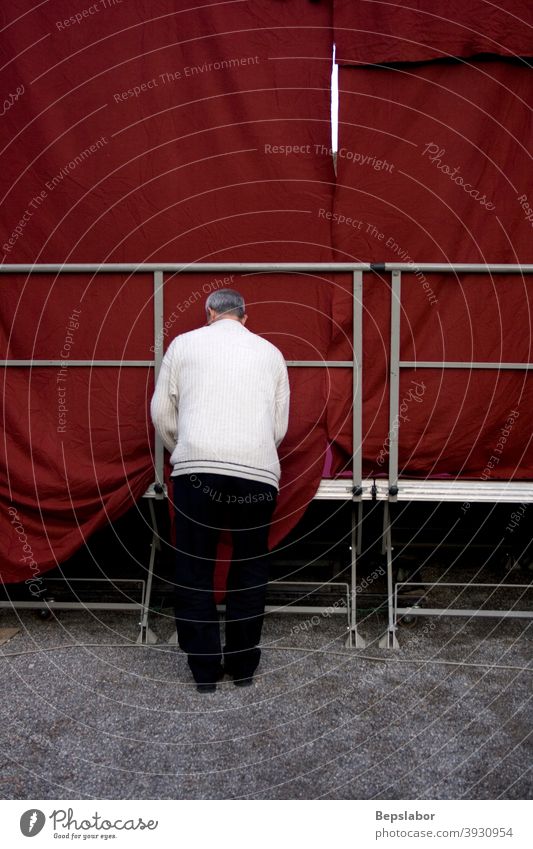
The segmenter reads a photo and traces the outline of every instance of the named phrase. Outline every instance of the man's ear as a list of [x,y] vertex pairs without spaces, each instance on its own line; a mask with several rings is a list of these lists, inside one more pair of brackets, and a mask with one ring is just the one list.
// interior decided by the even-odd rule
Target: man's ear
[[214,321],[216,315],[215,311],[211,308],[208,308],[207,313],[207,322],[208,324]]
[[248,317],[246,313],[242,318],[241,321],[242,324],[245,325],[247,321]]

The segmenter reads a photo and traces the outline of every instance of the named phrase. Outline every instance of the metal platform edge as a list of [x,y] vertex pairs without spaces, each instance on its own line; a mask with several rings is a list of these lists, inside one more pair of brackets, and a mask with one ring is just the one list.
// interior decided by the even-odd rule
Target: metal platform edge
[[[386,478],[381,480],[365,479],[362,482],[362,495],[355,500],[402,501],[419,501],[491,503],[533,503],[533,481],[486,481],[399,479],[398,484],[398,493],[392,496],[389,491],[389,482]],[[337,479],[322,479],[312,500],[354,500],[352,479]],[[152,483],[142,497],[160,500],[167,497],[167,488],[162,486],[157,493]]]

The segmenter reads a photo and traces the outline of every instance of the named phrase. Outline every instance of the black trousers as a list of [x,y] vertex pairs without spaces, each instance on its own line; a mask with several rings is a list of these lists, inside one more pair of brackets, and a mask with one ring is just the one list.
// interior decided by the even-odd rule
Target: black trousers
[[[252,676],[260,660],[259,644],[263,621],[268,573],[268,532],[277,497],[277,489],[272,485],[225,475],[199,473],[174,476],[174,495],[177,557],[176,570],[175,613],[179,646],[187,653],[189,665],[196,681],[200,683],[216,681],[222,659],[227,671],[236,678]],[[227,582],[225,644],[222,650],[218,615],[214,598],[213,580],[218,542],[222,529],[232,532],[233,554]]]

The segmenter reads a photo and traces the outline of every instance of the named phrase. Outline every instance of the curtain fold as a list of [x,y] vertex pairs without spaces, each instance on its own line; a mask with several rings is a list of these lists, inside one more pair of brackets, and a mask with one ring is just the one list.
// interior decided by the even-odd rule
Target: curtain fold
[[533,8],[528,0],[509,0],[504,4],[497,4],[489,0],[470,0],[466,3],[459,0],[409,0],[409,4],[387,0],[334,0],[334,32],[338,63],[347,65],[426,61],[448,57],[464,58],[486,53],[508,57],[533,55],[532,31],[533,27]]
[[[509,54],[525,52],[528,26],[517,21],[521,14],[532,17],[520,2],[473,20],[484,4],[432,4],[414,3],[402,10],[383,2],[350,4],[335,0],[335,35],[339,60],[339,144],[334,211],[333,243],[336,260],[411,263],[413,272],[403,275],[399,358],[405,361],[474,361],[527,363],[532,361],[532,280],[516,276],[424,274],[416,269],[417,262],[532,263],[533,196],[531,192],[532,69],[525,60],[508,58]],[[389,423],[390,320],[391,294],[388,275],[365,275],[363,334],[363,471],[368,476],[386,476],[388,468],[390,429],[399,431],[401,473],[405,475],[491,479],[532,479],[533,473],[530,420],[533,388],[529,371],[419,369],[401,371],[399,416]],[[328,431],[333,451],[333,475],[349,467],[352,450],[351,398],[348,374],[332,375],[334,401],[328,408]],[[436,58],[444,48],[456,57],[487,50],[484,41],[499,28],[501,57]],[[352,323],[345,291],[334,290],[333,312],[346,335]],[[414,37],[423,25],[425,42],[413,53]]]
[[[331,258],[330,219],[334,177],[330,148],[330,82],[332,46],[332,7],[327,3],[227,0],[220,2],[163,0],[117,4],[96,4],[79,11],[65,0],[33,6],[25,0],[15,0],[1,8],[4,108],[0,159],[1,241],[3,263],[60,262],[327,261]],[[135,504],[154,477],[149,401],[154,387],[151,368],[68,368],[59,383],[56,368],[5,368],[3,376],[2,530],[7,541],[1,563],[3,581],[22,581],[67,559],[96,528],[113,521]],[[1,278],[0,339],[6,358],[58,359],[66,349],[71,359],[154,359],[152,284],[149,277]],[[247,298],[250,329],[272,339],[288,357],[318,359],[328,354],[331,295],[326,281],[270,276],[230,280],[227,285],[241,287]],[[325,376],[319,373],[313,380],[296,368],[291,374],[293,401],[290,429],[283,447],[282,490],[270,541],[278,541],[294,526],[318,487],[326,445]],[[204,323],[203,304],[208,293],[220,285],[218,274],[169,279],[165,285],[165,333],[155,344],[165,348],[176,334]],[[7,509],[15,510],[20,536]]]

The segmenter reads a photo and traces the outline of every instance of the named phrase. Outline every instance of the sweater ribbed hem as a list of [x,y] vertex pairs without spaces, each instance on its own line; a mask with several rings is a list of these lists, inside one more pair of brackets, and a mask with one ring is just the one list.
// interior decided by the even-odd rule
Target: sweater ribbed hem
[[248,466],[223,462],[211,461],[182,461],[174,466],[171,477],[175,477],[179,475],[186,475],[195,474],[201,479],[201,474],[216,474],[245,479],[263,483],[275,487],[279,492],[279,479],[274,473],[267,470]]

